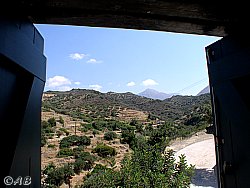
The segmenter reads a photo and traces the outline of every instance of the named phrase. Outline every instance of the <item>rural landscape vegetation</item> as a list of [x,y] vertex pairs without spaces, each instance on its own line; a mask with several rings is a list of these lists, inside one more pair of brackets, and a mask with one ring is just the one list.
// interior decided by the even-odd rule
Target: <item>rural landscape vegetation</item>
[[195,96],[188,96],[174,95],[168,98],[162,100],[149,98],[137,95],[129,92],[125,93],[118,93],[112,92],[102,93],[98,91],[85,89],[73,89],[69,91],[47,91],[43,93],[42,107],[41,140],[42,172],[41,170],[42,182],[41,182],[43,188],[71,187],[80,188],[96,188],[129,187],[133,188],[137,187],[156,188],[186,188],[190,186],[192,176],[194,175],[195,166],[188,164],[184,155],[179,156],[179,161],[174,156],[174,151],[167,148],[173,140],[188,138],[200,131],[204,130],[212,124],[212,115],[210,94],[206,93]]

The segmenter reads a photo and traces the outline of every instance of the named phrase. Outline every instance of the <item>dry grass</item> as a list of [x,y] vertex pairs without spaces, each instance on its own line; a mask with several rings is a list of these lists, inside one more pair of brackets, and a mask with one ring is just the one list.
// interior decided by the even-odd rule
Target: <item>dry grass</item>
[[[92,135],[92,131],[84,132],[79,131],[81,120],[77,120],[75,121],[70,117],[66,115],[58,114],[54,112],[42,112],[42,120],[47,120],[53,117],[58,121],[60,116],[64,119],[64,126],[57,122],[56,131],[63,127],[68,130],[70,136],[75,134],[81,136],[85,135],[91,137],[91,145],[86,147],[85,151],[91,153],[93,149],[97,146],[98,143],[104,143],[116,149],[118,155],[114,156],[116,169],[119,169],[121,166],[121,162],[126,154],[130,153],[131,151],[129,148],[128,144],[121,144],[119,137],[121,133],[120,131],[113,131],[117,133],[118,137],[117,139],[110,141],[104,140],[104,136],[105,132],[98,132],[101,134]],[[48,139],[48,143],[43,147],[41,149],[41,165],[42,171],[49,163],[53,162],[57,166],[61,166],[67,163],[71,163],[76,160],[72,157],[57,158],[56,156],[59,150],[59,146],[60,140],[66,136],[64,133],[59,139],[56,134],[50,139]],[[78,175],[76,174],[71,180],[71,184],[73,187],[78,184],[81,184],[84,176],[88,173],[88,171],[84,171]],[[102,158],[93,153],[97,158],[95,164],[99,164],[110,166],[112,158]],[[54,148],[49,148],[48,145],[54,145]],[[68,186],[62,185],[61,188]]]
[[137,120],[141,121],[145,121],[147,119],[148,115],[149,114],[143,113],[145,112],[130,109],[124,108],[125,109],[120,109],[119,112],[119,116],[118,114],[119,119],[127,121],[129,121],[135,118],[135,116]]

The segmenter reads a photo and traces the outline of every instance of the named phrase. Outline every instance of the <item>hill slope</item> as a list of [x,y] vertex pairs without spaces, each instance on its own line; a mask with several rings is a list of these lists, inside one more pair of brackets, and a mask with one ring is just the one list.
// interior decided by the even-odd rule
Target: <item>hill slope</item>
[[[104,93],[92,90],[80,89],[75,89],[65,92],[45,92],[43,96],[42,108],[41,139],[42,174],[45,175],[42,179],[42,183],[50,182],[48,178],[59,178],[46,175],[46,168],[52,163],[56,166],[55,170],[67,170],[64,165],[71,164],[74,172],[70,181],[72,186],[75,186],[83,183],[83,177],[86,178],[89,171],[99,165],[110,168],[114,167],[118,170],[122,167],[121,163],[125,155],[131,154],[134,147],[142,147],[146,144],[165,144],[172,139],[179,138],[184,138],[192,135],[196,132],[202,130],[209,124],[211,115],[210,95],[206,94],[198,96],[176,96],[163,100],[156,100],[140,96],[130,93],[116,93],[112,92]],[[95,152],[98,147],[114,152],[107,154],[108,158]],[[60,188],[67,186],[63,184]]]
[[170,98],[163,100],[156,100],[136,95],[132,93],[116,93],[112,92],[104,93],[92,90],[80,89],[75,89],[65,92],[46,92],[45,94],[51,96],[43,99],[43,109],[52,109],[59,113],[66,114],[75,117],[83,119],[94,118],[108,118],[113,117],[119,119],[121,113],[125,110],[132,110],[139,111],[145,114],[151,114],[158,117],[159,119],[171,121],[183,116],[188,113],[192,111],[194,107],[199,106],[205,104],[210,104],[210,95],[206,94],[197,96],[174,96]]

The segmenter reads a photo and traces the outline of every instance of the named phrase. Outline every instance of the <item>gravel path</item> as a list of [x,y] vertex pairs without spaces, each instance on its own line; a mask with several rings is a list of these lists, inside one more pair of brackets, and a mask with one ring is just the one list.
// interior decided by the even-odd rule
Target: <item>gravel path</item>
[[196,169],[194,177],[192,179],[192,183],[189,188],[217,188],[216,172],[215,168],[216,162],[215,154],[214,141],[213,135],[209,135],[204,132],[201,132],[189,138],[184,140],[177,140],[173,142],[170,146],[176,152],[175,154],[177,161],[180,154],[185,154],[186,158],[188,164],[194,164]]

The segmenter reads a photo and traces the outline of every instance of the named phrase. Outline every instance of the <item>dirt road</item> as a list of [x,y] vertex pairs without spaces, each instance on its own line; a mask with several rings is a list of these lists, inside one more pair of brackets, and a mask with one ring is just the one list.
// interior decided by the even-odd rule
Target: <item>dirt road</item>
[[177,140],[171,143],[170,147],[175,151],[176,151],[175,155],[177,160],[178,160],[178,156],[182,154],[185,154],[188,164],[192,164],[195,165],[196,171],[195,169],[195,174],[192,180],[192,185],[191,183],[190,188],[217,188],[217,183],[215,171],[214,169],[216,164],[214,141],[213,135],[209,135],[204,132],[200,132],[190,138],[189,138],[181,140]]

